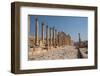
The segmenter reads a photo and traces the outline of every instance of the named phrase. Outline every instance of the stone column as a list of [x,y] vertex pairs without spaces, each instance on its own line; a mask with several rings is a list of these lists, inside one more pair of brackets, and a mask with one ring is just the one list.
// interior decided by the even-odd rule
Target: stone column
[[63,35],[63,45],[65,45],[65,35]]
[[63,46],[63,35],[61,31],[61,39],[60,37],[61,41],[61,46]]
[[42,24],[42,43],[44,43],[44,21]]
[[48,24],[46,27],[46,45],[47,49],[49,45],[49,40],[48,33],[49,29],[48,31]]
[[81,42],[80,33],[78,33],[79,39],[79,44]]
[[[72,36],[68,35],[69,39],[69,45],[71,45],[71,37]],[[80,41],[81,41],[81,40],[80,39]]]
[[78,47],[82,46],[81,45],[81,42],[80,33],[78,33],[79,38],[79,42]]
[[64,41],[63,33],[61,38],[62,40],[62,47],[64,43],[63,39]]
[[57,47],[57,30],[55,28],[55,47]]
[[36,25],[35,23],[36,28],[35,35],[35,45],[38,46],[39,45],[38,40],[38,19],[36,17],[35,21]]
[[50,49],[52,45],[52,31],[51,27],[49,31],[51,32],[49,32],[50,38]]
[[60,32],[58,32],[58,43],[57,41],[59,48],[60,46]]
[[64,45],[66,45],[66,36],[65,34],[64,41]]
[[53,47],[55,47],[55,30],[54,32],[55,28],[54,26],[53,29]]

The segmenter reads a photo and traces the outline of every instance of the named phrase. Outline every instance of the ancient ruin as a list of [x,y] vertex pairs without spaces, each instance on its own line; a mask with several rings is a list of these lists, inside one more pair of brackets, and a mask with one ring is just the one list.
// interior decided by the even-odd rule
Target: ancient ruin
[[[42,28],[41,34],[42,34],[40,39],[39,36],[38,31],[39,33],[38,27],[39,29],[38,24],[38,20],[36,17],[35,22],[35,26],[36,32],[35,30],[35,35],[36,36],[32,35],[31,36],[30,38],[29,36],[29,47],[36,47],[40,48],[40,46],[43,50],[43,48],[48,49],[50,49],[52,46],[54,48],[66,45],[71,45],[71,38],[69,34],[67,36],[66,33],[58,31],[56,31],[58,30],[54,28],[56,27],[49,27],[49,26],[44,24],[44,22],[41,24]],[[44,39],[44,32],[46,32],[46,39]],[[44,31],[44,27],[46,27],[46,31]],[[32,36],[34,37],[32,39]]]
[[[66,54],[66,53],[70,55],[71,53],[72,55],[71,57],[69,56],[68,58],[77,58],[77,51],[78,53],[77,48],[76,50],[74,46],[73,46],[70,34],[67,34],[63,31],[58,31],[60,30],[56,29],[55,25],[54,27],[50,27],[47,23],[46,25],[45,22],[42,22],[41,25],[42,29],[41,27],[41,38],[39,35],[39,22],[37,16],[35,19],[35,36],[34,34],[30,35],[29,33],[28,43],[28,47],[29,53],[28,51],[29,57],[28,56],[29,60],[34,60],[32,59],[41,60],[41,58],[45,59],[49,59],[49,56],[51,60],[52,59],[55,59],[55,57],[53,57],[53,53],[54,51],[57,52],[57,51],[61,52],[62,55]],[[57,54],[56,58],[59,59],[63,59],[68,57],[61,56],[60,58]],[[48,58],[44,57],[44,54],[46,57],[47,53],[52,53],[52,56],[50,57],[49,55]],[[79,36],[79,44],[81,44],[81,42],[80,33],[78,34]],[[61,51],[64,50],[66,51],[62,53]],[[45,38],[44,34],[45,32],[46,36]],[[29,25],[30,27],[30,22]],[[37,58],[34,57],[36,56]],[[68,50],[69,49],[71,50]]]

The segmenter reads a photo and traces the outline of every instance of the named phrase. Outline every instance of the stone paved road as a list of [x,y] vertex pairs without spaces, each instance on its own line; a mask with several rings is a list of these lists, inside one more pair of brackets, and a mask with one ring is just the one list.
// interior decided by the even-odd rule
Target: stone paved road
[[43,52],[38,51],[33,53],[34,54],[30,54],[29,59],[30,60],[49,60],[62,59],[73,59],[77,58],[77,48],[76,50],[74,46],[65,46],[67,47],[62,47],[54,49],[54,48],[51,50],[46,51],[48,50],[40,50]]

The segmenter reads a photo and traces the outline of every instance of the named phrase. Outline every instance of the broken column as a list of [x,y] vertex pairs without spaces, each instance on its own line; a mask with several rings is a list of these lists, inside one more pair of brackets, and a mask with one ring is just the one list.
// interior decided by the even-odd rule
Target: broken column
[[81,42],[80,33],[78,33],[79,39],[79,44]]
[[80,33],[78,33],[79,39],[79,48],[81,44],[81,42]]

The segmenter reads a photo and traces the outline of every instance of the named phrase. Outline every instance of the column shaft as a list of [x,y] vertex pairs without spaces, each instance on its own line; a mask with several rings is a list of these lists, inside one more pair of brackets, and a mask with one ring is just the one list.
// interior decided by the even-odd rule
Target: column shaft
[[58,45],[60,48],[60,32],[58,32]]
[[42,23],[42,43],[44,43],[44,23]]
[[57,47],[57,30],[55,30],[55,47]]
[[50,27],[50,33],[49,31],[50,35],[50,49],[52,45],[52,29]]
[[48,49],[49,42],[48,31],[48,24],[46,27],[46,45]]
[[55,28],[53,26],[53,47],[55,47],[55,31],[54,30]]
[[78,33],[79,39],[79,48],[81,44],[81,42],[80,33]]
[[35,26],[36,24],[36,27],[35,36],[36,34],[35,39],[35,45],[38,46],[39,45],[38,42],[38,19],[36,17],[35,22],[36,22]]

